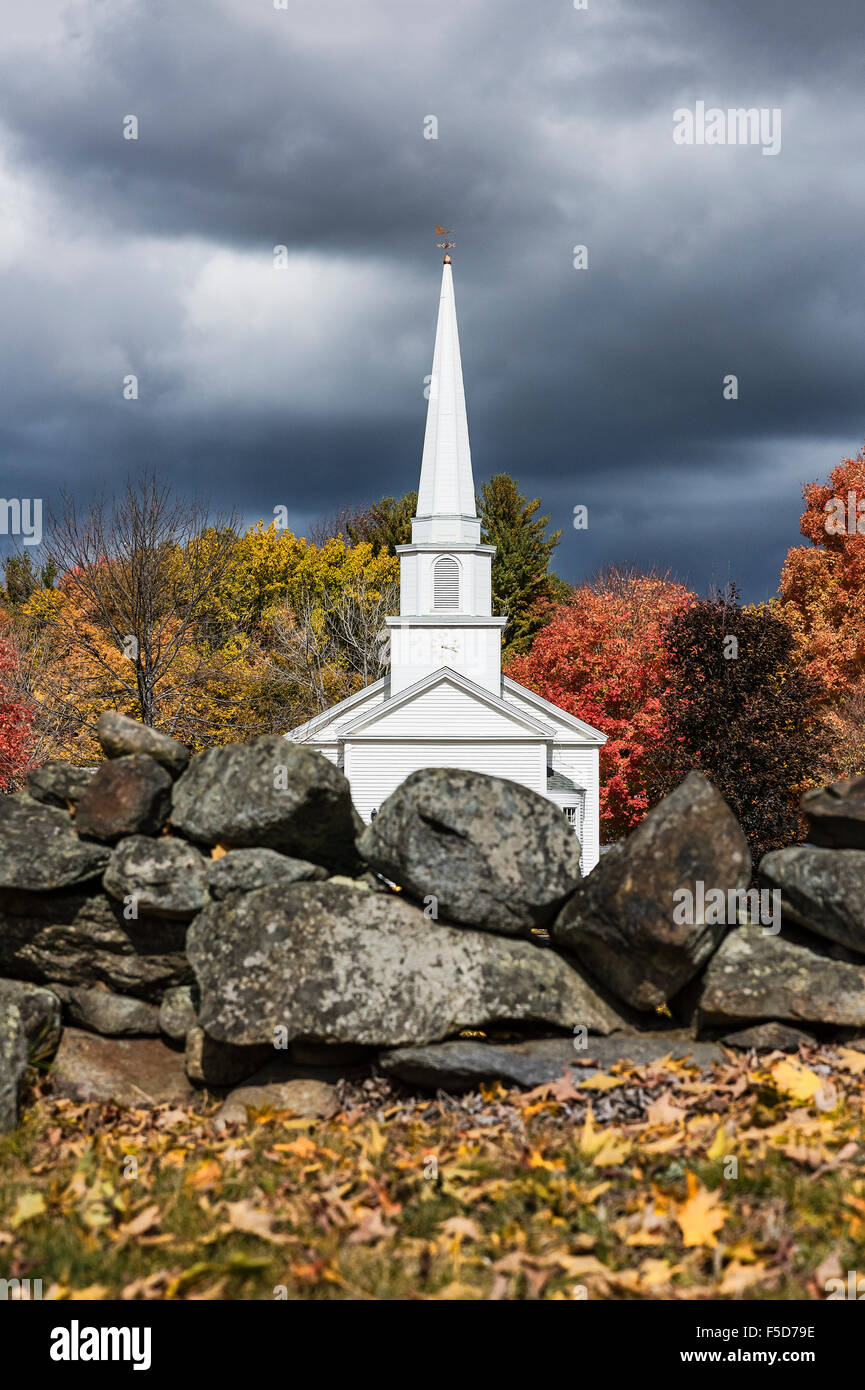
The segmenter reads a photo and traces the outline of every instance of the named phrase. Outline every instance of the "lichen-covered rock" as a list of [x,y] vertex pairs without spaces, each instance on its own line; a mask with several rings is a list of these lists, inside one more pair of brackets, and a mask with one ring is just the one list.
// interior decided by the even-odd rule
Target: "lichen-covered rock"
[[27,791],[32,798],[40,802],[65,809],[79,800],[94,774],[94,769],[75,766],[61,761],[50,761],[30,772],[27,781]]
[[468,1027],[481,1027],[495,1020],[530,1020],[571,1030],[577,1024],[602,1034],[622,1025],[621,1017],[601,999],[579,972],[554,953],[526,942],[430,923],[420,910],[396,895],[383,895],[333,883],[307,883],[259,890],[208,906],[190,925],[186,947],[201,990],[200,1021],[210,1036],[236,1044],[273,1043],[276,1038],[385,1047],[437,1040]]
[[296,858],[309,860],[337,872],[352,872],[359,868],[356,840],[363,827],[352,805],[349,785],[343,773],[318,752],[276,736],[264,736],[249,743],[212,748],[194,757],[173,788],[172,825],[195,843],[233,848],[266,847]]
[[725,892],[746,888],[750,878],[750,855],[744,835],[725,801],[702,775],[692,771],[675,791],[661,801],[626,839],[613,846],[570,899],[551,928],[554,942],[573,952],[613,993],[639,1010],[652,1010],[678,992],[700,969],[722,939],[726,926],[676,919],[686,917],[685,900],[674,896],[682,889],[692,893],[697,918],[698,884]]
[[159,1010],[156,1005],[129,996],[117,994],[105,988],[91,987],[72,987],[55,983],[52,987],[62,999],[67,1017],[74,1024],[104,1036],[159,1036]]
[[141,723],[114,711],[108,711],[100,715],[97,724],[97,737],[106,756],[111,759],[131,755],[149,756],[174,775],[179,775],[189,762],[189,749],[180,742]]
[[158,1021],[160,1032],[174,1043],[183,1045],[190,1030],[197,1025],[197,1011],[192,988],[188,986],[178,986],[166,991],[159,1005]]
[[80,836],[111,843],[128,835],[158,835],[167,820],[170,809],[172,780],[166,769],[149,757],[126,756],[102,765],[94,775],[78,802],[76,814],[76,827]]
[[102,873],[110,853],[102,846],[80,842],[76,834],[68,811],[45,805],[28,797],[0,797],[0,889],[22,889],[34,892],[68,887],[86,882]]
[[730,932],[709,964],[704,977],[699,1002],[700,1019],[707,1024],[730,1024],[762,1020],[829,1024],[856,1027],[865,1024],[865,965],[854,965],[797,942],[785,940],[782,936],[767,934],[760,926],[742,926]]
[[808,840],[815,845],[833,848],[865,850],[865,774],[855,778],[839,781],[823,788],[806,790],[801,796],[801,805],[809,823]]
[[259,888],[302,881],[322,881],[328,878],[327,870],[309,861],[293,858],[265,848],[233,849],[210,863],[208,871],[208,886],[213,899],[222,900],[235,893],[252,891]]
[[865,850],[816,848],[806,845],[770,852],[761,859],[759,870],[761,878],[772,887],[780,890],[783,916],[814,932],[854,951],[865,954]]
[[78,1101],[110,1102],[128,1108],[150,1108],[165,1103],[179,1104],[190,1101],[193,1093],[184,1072],[183,1057],[154,1038],[108,1038],[66,1027],[50,1073],[55,1091],[60,1095]]
[[549,923],[580,881],[580,844],[558,807],[544,797],[514,782],[469,771],[433,767],[412,773],[384,802],[375,820],[365,830],[358,847],[370,866],[428,906],[434,902],[437,914],[447,922],[514,936]]
[[114,849],[103,879],[105,889],[114,898],[123,903],[134,902],[137,911],[175,919],[189,919],[209,901],[207,886],[209,864],[195,847],[183,841],[166,836],[155,838],[137,835],[120,840]]
[[186,924],[140,914],[137,920],[124,917],[124,908],[102,893],[60,892],[41,894],[7,891],[0,892],[0,974],[51,985],[54,981],[71,986],[90,986],[99,980],[117,992],[157,1002],[167,988],[190,982],[192,975],[185,953]]
[[29,1061],[34,1064],[43,1061],[52,1056],[59,1042],[62,1029],[61,1016],[61,1003],[56,993],[49,989],[27,981],[0,979],[0,1010],[11,1005],[18,1007],[28,1045]]
[[18,1121],[21,1083],[28,1065],[28,1042],[20,1009],[16,1003],[0,1003],[0,1135],[14,1129]]

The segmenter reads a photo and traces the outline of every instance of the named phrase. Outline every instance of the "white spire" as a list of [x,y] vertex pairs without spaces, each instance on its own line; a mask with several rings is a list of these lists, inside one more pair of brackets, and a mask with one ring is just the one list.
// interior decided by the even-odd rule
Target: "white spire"
[[476,518],[475,498],[452,275],[450,260],[446,258],[443,268],[441,291],[417,509],[417,518],[442,517]]

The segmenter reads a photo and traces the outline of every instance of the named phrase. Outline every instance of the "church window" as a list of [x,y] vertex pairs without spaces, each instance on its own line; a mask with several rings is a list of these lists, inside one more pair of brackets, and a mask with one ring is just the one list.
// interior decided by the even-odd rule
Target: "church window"
[[459,606],[459,566],[456,560],[449,556],[443,556],[435,562],[433,573],[433,607],[437,610],[456,610]]

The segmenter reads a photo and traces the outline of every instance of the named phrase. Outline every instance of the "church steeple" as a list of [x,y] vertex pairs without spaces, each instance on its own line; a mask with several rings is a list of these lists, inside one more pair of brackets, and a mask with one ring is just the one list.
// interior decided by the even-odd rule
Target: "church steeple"
[[391,634],[390,693],[395,694],[431,672],[447,666],[497,694],[501,692],[501,632],[508,619],[491,614],[491,566],[496,547],[480,543],[481,520],[477,517],[450,258],[444,262],[416,517],[412,519],[412,544],[397,547],[400,563],[400,616],[385,619]]
[[[440,299],[421,470],[416,519],[413,524],[412,541],[444,540],[477,543],[479,536],[455,303],[451,260],[447,256],[443,267]],[[435,524],[435,519],[447,520],[450,524],[444,527]]]

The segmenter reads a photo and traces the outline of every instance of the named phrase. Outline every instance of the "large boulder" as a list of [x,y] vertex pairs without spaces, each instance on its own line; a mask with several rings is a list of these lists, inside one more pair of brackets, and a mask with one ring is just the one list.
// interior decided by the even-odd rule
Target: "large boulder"
[[157,1002],[168,987],[189,983],[192,974],[184,951],[186,924],[144,915],[127,920],[123,908],[103,893],[90,896],[78,891],[40,894],[7,891],[0,893],[0,974],[48,984],[55,982],[72,986],[90,986],[99,980],[113,990]]
[[111,842],[137,834],[158,835],[165,823],[170,809],[172,780],[170,774],[151,757],[125,756],[101,765],[78,802],[76,814],[76,825],[79,835],[100,841]]
[[391,1046],[442,1039],[461,1030],[500,1020],[529,1020],[569,1029],[581,1024],[593,1032],[609,1033],[623,1022],[579,973],[552,951],[463,928],[433,927],[421,911],[396,895],[371,893],[342,884],[325,883],[263,889],[207,907],[189,927],[187,949],[201,989],[200,1021],[207,1034],[230,1043],[247,1045],[299,1038],[315,1042]]
[[0,979],[0,1010],[11,1005],[18,1007],[28,1046],[30,1063],[38,1063],[52,1056],[60,1039],[62,1028],[61,1002],[56,993],[51,990],[27,981]]
[[173,788],[172,825],[192,841],[209,846],[218,844],[228,848],[263,847],[325,866],[335,872],[351,872],[360,866],[355,841],[363,826],[352,805],[349,785],[342,772],[320,753],[277,736],[264,736],[249,743],[212,748],[194,757]]
[[112,1102],[117,1105],[134,1109],[150,1108],[167,1103],[177,1104],[191,1101],[193,1093],[184,1072],[183,1056],[153,1038],[107,1038],[68,1027],[64,1033],[50,1073],[55,1091],[60,1095],[77,1101]]
[[309,880],[322,881],[328,877],[327,870],[309,861],[293,858],[265,848],[250,848],[230,851],[210,863],[208,871],[208,886],[213,899],[222,900],[235,893],[252,891],[258,888]]
[[97,723],[97,737],[106,756],[111,759],[131,755],[149,756],[168,770],[172,775],[179,775],[188,764],[190,753],[186,746],[174,739],[115,711],[107,711],[100,716]]
[[434,901],[438,915],[449,922],[515,937],[550,922],[580,881],[580,844],[560,810],[544,797],[514,782],[469,771],[434,767],[412,773],[383,804],[378,815],[360,839],[360,852],[370,866],[428,906]]
[[18,1123],[20,1091],[22,1081],[28,1065],[28,1042],[20,1009],[16,1003],[0,1003],[0,1135],[9,1131]]
[[706,969],[699,1000],[700,1018],[704,1024],[730,1024],[772,1020],[858,1027],[865,1023],[865,967],[832,957],[806,945],[765,932],[760,926],[743,926],[730,932]]
[[[406,1047],[383,1054],[378,1063],[384,1072],[409,1084],[452,1090],[460,1090],[498,1079],[515,1085],[531,1087],[555,1081],[567,1072],[576,1086],[595,1077],[614,1064],[627,1061],[639,1067],[668,1057],[687,1061],[702,1069],[725,1059],[721,1050],[712,1044],[667,1037],[660,1034],[592,1038],[587,1049],[575,1051],[573,1038],[536,1039],[514,1044],[496,1044],[462,1039],[420,1047]],[[586,1067],[586,1061],[597,1062],[597,1068]]]
[[815,845],[833,848],[865,849],[865,773],[855,778],[839,781],[824,788],[808,790],[802,794],[801,805],[809,823],[808,840]]
[[32,798],[47,805],[57,806],[65,809],[77,802],[87,787],[94,773],[94,769],[80,767],[60,761],[50,761],[30,772],[27,781],[27,791]]
[[72,820],[67,811],[39,803],[26,796],[0,797],[0,889],[51,890],[80,884],[102,873],[110,852],[102,846],[83,843],[76,836]]
[[[726,930],[723,922],[706,924],[698,906],[702,898],[700,889],[745,890],[750,878],[750,854],[744,835],[728,805],[701,773],[691,772],[674,792],[661,801],[626,839],[613,846],[564,907],[552,928],[553,941],[575,954],[613,993],[639,1010],[652,1010],[676,994],[698,971],[715,950]],[[694,911],[689,912],[684,892],[691,892]]]
[[134,901],[137,911],[174,919],[189,919],[209,901],[207,884],[209,864],[194,846],[180,840],[165,836],[157,838],[137,835],[120,840],[114,849],[103,879],[105,889],[114,898],[122,902]]
[[865,954],[865,850],[818,848],[806,845],[770,852],[761,859],[759,870],[761,878],[772,887],[780,890],[783,916],[814,932],[854,951]]

